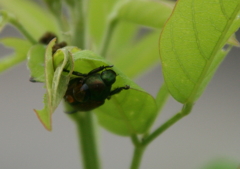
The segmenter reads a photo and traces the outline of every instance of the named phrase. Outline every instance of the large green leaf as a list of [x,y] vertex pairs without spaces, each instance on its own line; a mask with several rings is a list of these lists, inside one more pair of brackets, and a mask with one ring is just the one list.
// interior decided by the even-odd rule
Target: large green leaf
[[5,39],[1,39],[0,42],[1,43],[5,46],[13,49],[14,50],[14,54],[9,55],[11,56],[6,56],[0,59],[0,72],[4,71],[23,61],[27,58],[27,52],[31,46],[31,44],[27,41],[22,39],[14,38],[3,38]]
[[179,0],[175,8],[173,13],[164,28],[160,38],[160,54],[164,77],[169,91],[175,99],[182,103],[193,102],[199,97],[210,80],[217,68],[231,47],[224,48],[224,46],[232,34],[239,28],[240,24],[239,11],[240,13],[240,0],[234,0],[229,1],[225,0],[221,1],[209,0]]
[[[155,118],[157,111],[155,99],[147,93],[126,76],[118,69],[115,67],[112,69],[118,74],[117,79],[113,86],[113,89],[117,87],[128,85],[131,87],[129,90],[125,90],[118,94],[111,97],[111,99],[106,101],[104,105],[94,110],[96,113],[99,121],[102,126],[116,134],[123,135],[140,134],[146,132],[149,128]],[[74,63],[75,67],[74,70],[82,73],[87,73],[93,69],[103,65],[111,65],[111,63],[101,57],[90,51],[81,51],[73,53]]]
[[27,0],[10,0],[8,1],[4,0],[0,0],[0,7],[5,10],[7,10],[11,12],[17,16],[17,18],[22,25],[24,25],[27,30],[33,37],[37,39],[41,36],[46,32],[49,31],[53,32],[58,33],[60,32],[58,28],[56,23],[51,15],[39,5],[31,1]]

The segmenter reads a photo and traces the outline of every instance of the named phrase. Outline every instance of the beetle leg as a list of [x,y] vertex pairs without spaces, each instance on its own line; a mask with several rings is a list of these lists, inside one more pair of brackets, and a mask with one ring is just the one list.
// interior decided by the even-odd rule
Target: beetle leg
[[111,68],[114,66],[112,65],[108,66],[101,66],[90,71],[87,75],[91,75],[99,72],[107,68]]
[[[78,76],[87,77],[88,75],[89,74],[85,74],[75,71],[73,71],[72,74]],[[69,70],[64,69],[63,71],[66,72],[70,73],[69,72]]]
[[116,89],[112,90],[107,98],[108,99],[110,99],[111,96],[121,92],[123,90],[127,90],[131,87],[128,85],[127,85],[123,87],[114,88]]
[[[75,71],[72,72],[73,75],[79,76],[86,77],[90,75],[94,74],[107,68],[111,68],[114,66],[112,65],[108,66],[101,66],[90,71],[89,73],[85,74]],[[69,70],[64,69],[63,71],[65,72],[69,72]]]

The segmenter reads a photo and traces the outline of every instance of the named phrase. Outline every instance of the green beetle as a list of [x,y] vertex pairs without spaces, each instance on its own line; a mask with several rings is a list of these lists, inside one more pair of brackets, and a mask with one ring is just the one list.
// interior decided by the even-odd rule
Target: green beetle
[[[130,88],[131,87],[127,85],[123,87],[119,87],[112,90],[111,89],[116,80],[116,74],[111,68],[114,66],[101,66],[85,74],[80,73],[74,71],[72,74],[80,77],[76,78],[75,78],[71,80],[70,80],[66,93],[64,97],[65,101],[71,105],[76,111],[89,111],[94,109],[104,104],[105,100],[106,99],[110,99],[111,96],[116,94],[122,91],[122,90],[126,90]],[[73,112],[67,112],[70,113],[75,113]],[[64,71],[68,72],[67,70]]]

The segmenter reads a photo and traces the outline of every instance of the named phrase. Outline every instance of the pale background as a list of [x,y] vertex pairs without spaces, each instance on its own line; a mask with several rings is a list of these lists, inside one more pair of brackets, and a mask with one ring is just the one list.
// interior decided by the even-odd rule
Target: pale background
[[[147,149],[143,159],[141,169],[198,169],[198,167],[208,161],[217,157],[226,157],[240,162],[240,58],[240,49],[234,48],[227,57],[219,69],[203,95],[196,104],[191,114],[180,121],[155,140]],[[33,108],[42,109],[42,96],[44,92],[41,84],[35,84],[28,82],[29,75],[25,62],[16,67],[0,75],[0,169],[79,169],[81,164],[78,149],[77,137],[75,134],[75,127],[68,117],[63,113],[61,107],[57,109],[53,116],[53,131],[49,132],[44,129],[33,112]],[[128,169],[131,158],[133,147],[129,138],[125,137],[120,137],[101,129],[99,133],[100,146],[103,169]],[[159,86],[162,82],[161,68],[157,66],[143,76],[143,77],[136,80],[139,85],[155,96]],[[157,126],[175,113],[180,110],[181,105],[172,99],[170,99],[163,112],[160,119],[158,119],[155,126]],[[8,27],[1,36],[16,35],[15,31]],[[7,51],[0,46],[1,56]]]

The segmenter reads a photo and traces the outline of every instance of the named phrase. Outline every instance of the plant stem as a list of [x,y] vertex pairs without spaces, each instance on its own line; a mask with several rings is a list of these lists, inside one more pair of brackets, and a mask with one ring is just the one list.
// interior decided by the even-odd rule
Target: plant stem
[[188,103],[190,104],[185,104],[180,112],[176,114],[162,125],[151,134],[143,140],[142,145],[145,146],[149,144],[151,142],[157,137],[170,127],[185,116],[189,114],[191,112],[193,105],[192,103]]
[[142,160],[142,158],[145,148],[145,146],[139,146],[135,147],[135,148],[132,161],[131,166],[131,168],[129,169],[138,169]]
[[[171,118],[157,129],[151,134],[149,136],[143,137],[143,141],[142,142],[140,141],[139,140],[136,135],[132,135],[131,138],[135,148],[130,169],[138,169],[140,166],[141,161],[145,148],[157,137],[174,124],[179,120],[190,113],[192,109],[193,105],[192,103],[184,104],[182,110]],[[166,93],[165,91],[164,93]]]
[[131,135],[131,138],[132,142],[135,146],[136,147],[141,145],[141,143],[138,138],[136,134],[132,134],[134,135]]
[[92,113],[90,112],[78,112],[74,114],[72,114],[70,115],[73,120],[75,121],[77,128],[79,139],[81,152],[84,169],[100,169],[99,156],[98,154],[96,141],[95,136],[94,126],[93,122]]

